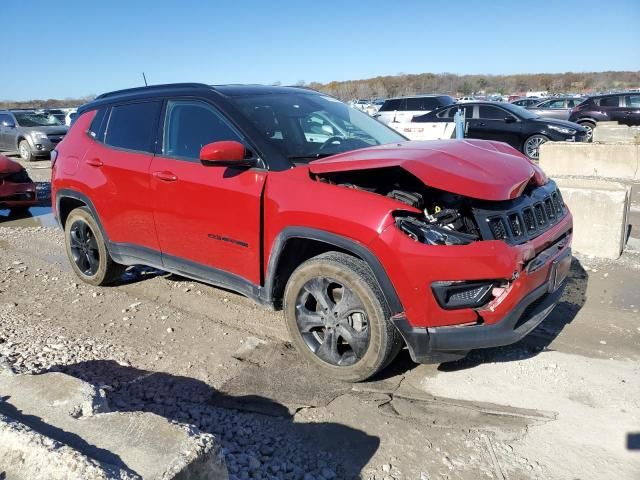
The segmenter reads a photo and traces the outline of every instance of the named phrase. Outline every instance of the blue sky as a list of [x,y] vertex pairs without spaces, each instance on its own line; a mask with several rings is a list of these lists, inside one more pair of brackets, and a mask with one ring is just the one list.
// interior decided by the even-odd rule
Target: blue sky
[[488,74],[618,70],[640,70],[640,0],[441,1],[363,0],[282,1],[142,0],[66,0],[61,3],[41,0],[1,0],[0,16],[4,50],[0,99],[66,98],[140,85],[144,70],[150,83],[193,81],[209,83],[261,83],[358,79],[387,74],[433,72],[474,73]]

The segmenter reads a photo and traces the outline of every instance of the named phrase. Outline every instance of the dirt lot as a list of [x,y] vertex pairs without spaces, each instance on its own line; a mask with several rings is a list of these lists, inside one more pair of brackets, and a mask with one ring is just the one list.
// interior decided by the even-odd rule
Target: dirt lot
[[640,252],[633,249],[615,263],[576,257],[563,300],[545,322],[525,340],[513,346],[474,352],[466,360],[440,365],[413,365],[405,352],[376,380],[355,385],[338,383],[314,374],[290,348],[280,312],[270,312],[235,294],[152,269],[133,268],[120,286],[99,289],[80,283],[69,268],[62,244],[62,233],[54,225],[47,206],[49,162],[43,161],[27,165],[31,175],[39,184],[43,206],[31,210],[35,217],[16,220],[0,209],[0,363],[8,363],[21,372],[65,371],[104,386],[113,409],[148,410],[216,434],[224,445],[232,478],[480,479],[640,479]]

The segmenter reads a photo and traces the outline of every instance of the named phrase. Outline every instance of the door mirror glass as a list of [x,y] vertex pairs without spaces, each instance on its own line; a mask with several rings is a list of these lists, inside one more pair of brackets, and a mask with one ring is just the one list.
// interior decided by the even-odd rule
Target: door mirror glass
[[204,145],[200,151],[200,159],[203,163],[213,165],[235,165],[246,164],[246,149],[242,143],[235,141],[218,141]]

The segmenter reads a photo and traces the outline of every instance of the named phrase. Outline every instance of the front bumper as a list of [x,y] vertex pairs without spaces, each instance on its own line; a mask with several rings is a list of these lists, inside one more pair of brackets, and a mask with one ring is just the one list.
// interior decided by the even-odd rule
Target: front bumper
[[[532,331],[550,314],[562,295],[566,281],[556,286],[555,290],[550,291],[550,285],[554,282],[550,278],[549,281],[540,286],[526,296],[501,320],[495,323],[486,325],[481,324],[468,326],[419,328],[412,327],[404,316],[391,318],[391,320],[403,337],[408,347],[412,359],[417,363],[439,363],[456,360],[465,357],[470,350],[502,346],[516,343]],[[570,261],[570,248],[565,253]]]

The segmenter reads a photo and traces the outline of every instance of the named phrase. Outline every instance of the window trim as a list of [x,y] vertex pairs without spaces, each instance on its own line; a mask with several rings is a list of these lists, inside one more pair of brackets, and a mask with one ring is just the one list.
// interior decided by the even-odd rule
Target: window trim
[[163,152],[166,115],[169,101],[198,101],[207,105],[213,109],[219,116],[238,136],[241,140],[242,144],[253,153],[253,157],[258,165],[249,169],[268,170],[267,163],[255,146],[236,124],[225,113],[223,109],[206,97],[194,95],[186,95],[184,96],[167,96],[162,99],[163,103],[160,114],[156,136],[156,143],[154,153],[156,157],[203,165],[201,160],[187,157],[173,156],[167,155]]

